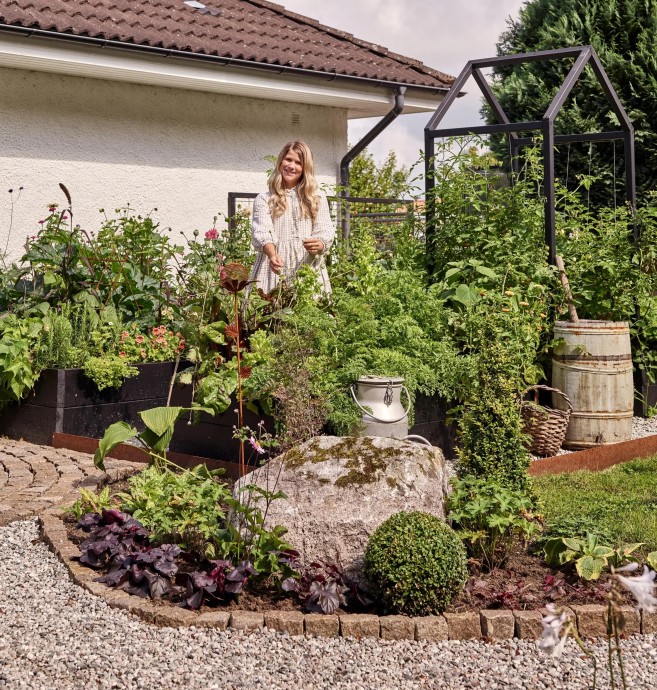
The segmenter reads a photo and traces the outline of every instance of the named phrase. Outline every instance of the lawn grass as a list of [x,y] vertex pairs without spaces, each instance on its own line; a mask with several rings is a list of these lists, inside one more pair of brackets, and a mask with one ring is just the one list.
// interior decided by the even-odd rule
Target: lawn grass
[[533,483],[537,494],[542,504],[547,526],[565,518],[591,521],[620,542],[646,542],[642,551],[657,550],[657,456],[620,464],[600,472],[582,471],[553,475],[542,475],[534,478]]

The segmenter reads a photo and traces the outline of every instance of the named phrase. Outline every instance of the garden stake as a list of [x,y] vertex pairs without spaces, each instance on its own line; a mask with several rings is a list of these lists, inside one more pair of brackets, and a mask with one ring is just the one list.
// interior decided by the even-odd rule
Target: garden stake
[[[241,370],[240,334],[239,309],[239,303],[238,292],[234,291],[234,303],[237,335],[236,340],[237,371],[238,375],[238,427],[241,431],[243,427],[242,385],[241,380],[242,373]],[[244,443],[244,439],[240,437],[240,477],[244,476],[245,472]]]

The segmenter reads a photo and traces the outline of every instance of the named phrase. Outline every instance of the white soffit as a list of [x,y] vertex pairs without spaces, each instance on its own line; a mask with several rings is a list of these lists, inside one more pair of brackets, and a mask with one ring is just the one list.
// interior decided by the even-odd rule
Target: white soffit
[[[223,66],[217,63],[204,63],[200,60],[142,54],[109,47],[77,46],[63,40],[0,35],[0,66],[84,77],[225,94],[264,99],[348,109],[349,119],[385,115],[393,105],[392,89],[365,83],[353,84],[338,79],[333,81],[290,74],[271,73],[247,68]],[[406,93],[404,113],[433,112],[443,97],[442,93],[430,95],[409,88]]]

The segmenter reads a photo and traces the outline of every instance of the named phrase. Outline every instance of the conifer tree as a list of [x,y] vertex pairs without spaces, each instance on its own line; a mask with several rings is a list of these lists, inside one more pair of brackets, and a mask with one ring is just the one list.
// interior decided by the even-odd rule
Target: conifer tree
[[[521,9],[517,20],[509,20],[507,30],[501,34],[497,47],[499,55],[504,55],[592,44],[634,127],[636,135],[636,176],[639,201],[647,190],[657,189],[657,0],[529,0]],[[540,119],[573,64],[573,60],[550,60],[494,69],[494,91],[512,122]],[[577,174],[590,174],[602,178],[592,186],[592,199],[598,203],[609,204],[613,193],[614,157],[615,152],[617,197],[620,204],[625,197],[623,144],[620,140],[615,144],[608,142],[561,145],[556,156],[557,174],[564,180],[568,169],[568,186],[574,188]],[[619,123],[589,66],[582,75],[558,116],[555,125],[556,133],[619,130]],[[508,161],[509,151],[506,137],[496,137],[491,145],[498,156]],[[492,115],[484,108],[488,121],[494,122]]]

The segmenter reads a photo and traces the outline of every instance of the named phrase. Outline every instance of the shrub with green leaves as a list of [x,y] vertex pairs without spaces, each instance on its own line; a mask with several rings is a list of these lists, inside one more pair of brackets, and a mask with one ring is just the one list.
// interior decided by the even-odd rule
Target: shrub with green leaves
[[521,542],[526,542],[540,532],[539,517],[532,512],[532,500],[521,491],[510,489],[493,480],[486,478],[478,478],[471,475],[453,482],[454,488],[448,499],[449,519],[459,535],[464,541],[471,557],[479,561],[487,571],[503,566],[515,545]]
[[399,512],[382,523],[370,537],[364,556],[364,571],[372,594],[387,612],[421,616],[442,612],[462,589],[467,578],[466,552],[461,540],[452,529],[436,516],[421,512]]
[[472,382],[473,389],[462,404],[459,425],[459,440],[457,470],[460,476],[474,475],[480,477],[489,477],[505,487],[526,493],[530,486],[527,470],[530,463],[520,410],[517,400],[519,392],[518,380],[510,369],[511,351],[500,341],[492,341],[481,348]]

